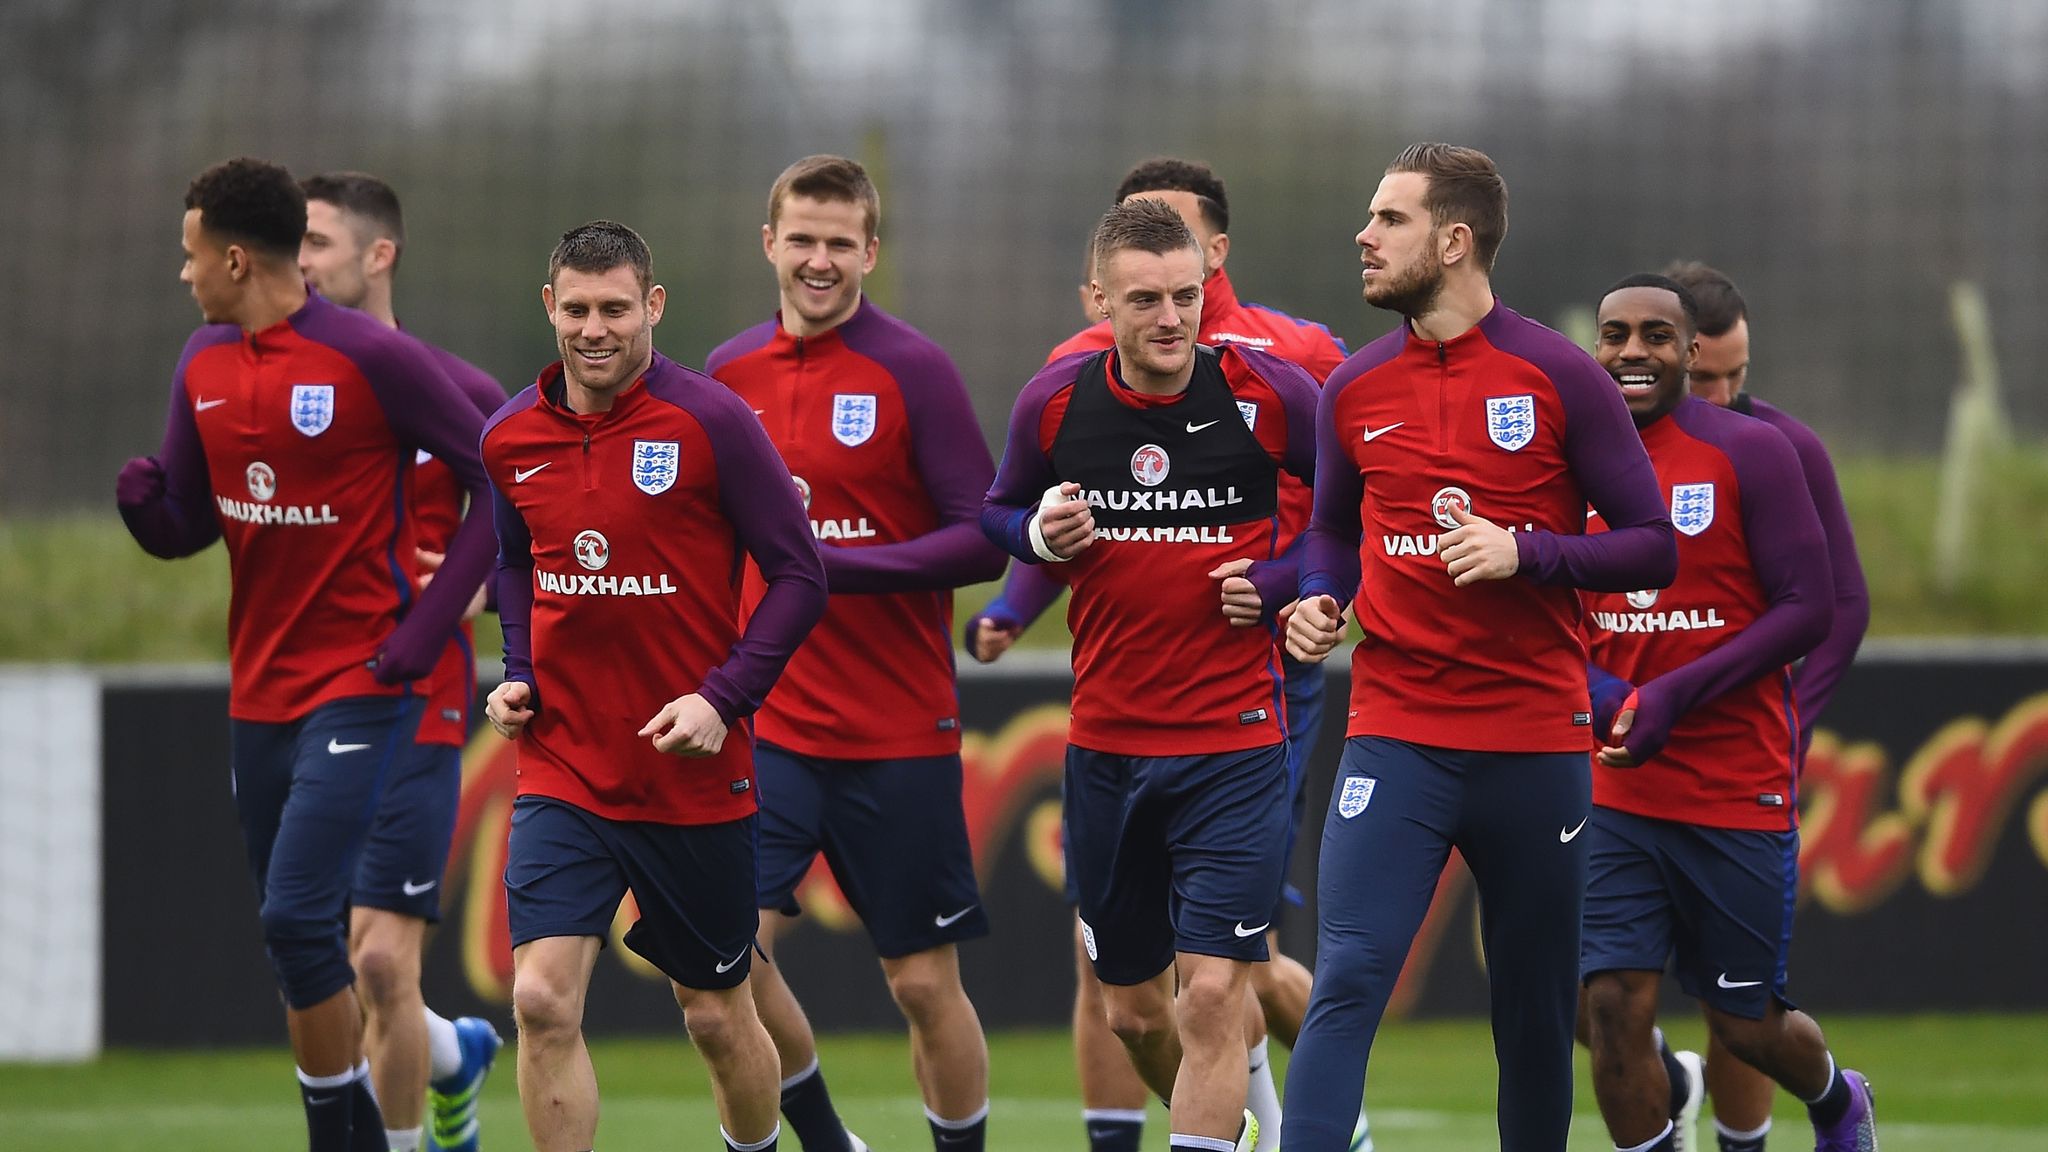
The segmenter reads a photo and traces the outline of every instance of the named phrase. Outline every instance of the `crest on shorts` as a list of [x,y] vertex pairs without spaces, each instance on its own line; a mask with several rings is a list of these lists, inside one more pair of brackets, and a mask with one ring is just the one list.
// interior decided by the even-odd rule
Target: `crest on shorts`
[[832,429],[835,439],[849,447],[860,445],[870,439],[876,430],[878,402],[875,394],[842,394],[835,394],[833,400]]
[[1488,437],[1499,447],[1511,452],[1520,450],[1533,440],[1536,428],[1536,412],[1533,394],[1489,398],[1485,401]]
[[657,495],[669,489],[677,480],[680,450],[678,441],[635,440],[632,464],[632,478],[636,487],[650,495]]
[[1376,778],[1355,775],[1345,777],[1338,799],[1337,807],[1340,816],[1346,819],[1354,818],[1365,810],[1369,804],[1377,783]]
[[1672,524],[1680,532],[1689,536],[1698,536],[1712,524],[1715,511],[1715,485],[1711,482],[1673,485],[1671,501]]
[[1240,400],[1235,403],[1243,418],[1249,431],[1255,429],[1259,406],[1256,402]]
[[318,436],[331,426],[335,409],[335,386],[331,384],[294,384],[289,408],[292,424],[300,432],[309,437]]

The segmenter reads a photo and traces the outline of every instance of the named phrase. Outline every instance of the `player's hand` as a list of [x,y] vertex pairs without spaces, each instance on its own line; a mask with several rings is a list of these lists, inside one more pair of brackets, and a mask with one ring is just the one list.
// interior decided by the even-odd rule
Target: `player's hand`
[[116,488],[117,502],[122,507],[136,507],[151,503],[161,498],[166,491],[166,475],[157,458],[145,456],[130,459],[118,473]]
[[1037,520],[1042,537],[1050,550],[1063,559],[1071,559],[1092,544],[1095,538],[1095,524],[1090,505],[1078,497],[1081,488],[1077,483],[1067,482],[1059,485],[1057,493],[1065,499],[1053,500],[1053,492],[1048,492],[1037,513]]
[[487,696],[485,715],[492,728],[505,739],[517,739],[523,729],[535,714],[532,707],[533,693],[531,686],[522,681],[504,681]]
[[[418,589],[424,592],[445,561],[445,553],[415,547],[416,563],[421,573],[416,580]],[[464,612],[463,620],[472,620],[481,614],[486,604],[486,586],[480,584]]]
[[1286,624],[1286,643],[1288,652],[1303,663],[1321,663],[1335,647],[1342,636],[1343,618],[1335,599],[1327,594],[1300,599],[1295,604]]
[[993,663],[1014,645],[1020,636],[1022,629],[1000,623],[992,618],[984,616],[975,619],[970,635],[969,653],[977,662],[985,664]]
[[1610,731],[1610,744],[1601,748],[1597,754],[1598,762],[1604,766],[1616,768],[1634,767],[1638,763],[1633,754],[1624,746],[1626,737],[1634,725],[1639,706],[1639,692],[1631,691],[1615,718]]
[[1480,581],[1505,579],[1514,575],[1519,569],[1519,556],[1514,534],[1484,518],[1476,516],[1454,503],[1449,510],[1459,526],[1438,538],[1438,553],[1454,580],[1454,586],[1461,587]]
[[1226,562],[1208,573],[1209,578],[1220,581],[1221,611],[1231,627],[1248,627],[1258,624],[1263,613],[1263,605],[1259,590],[1245,575],[1254,562],[1247,557]]
[[643,737],[652,736],[655,749],[664,753],[688,757],[705,757],[719,753],[727,734],[727,726],[712,705],[699,694],[692,693],[669,702],[637,734]]

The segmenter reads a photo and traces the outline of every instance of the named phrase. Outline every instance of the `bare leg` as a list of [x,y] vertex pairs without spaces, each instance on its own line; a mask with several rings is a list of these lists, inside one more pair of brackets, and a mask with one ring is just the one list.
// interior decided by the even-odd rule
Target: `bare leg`
[[597,937],[547,937],[515,948],[513,1002],[518,1031],[517,1076],[520,1099],[536,1152],[579,1152],[593,1147],[599,1114],[598,1085],[581,1029],[586,993],[600,943]]
[[1660,973],[1644,971],[1604,971],[1593,974],[1581,990],[1583,1014],[1588,1023],[1595,1097],[1615,1146],[1631,1147],[1654,1139],[1669,1124],[1670,1087],[1655,1037],[1655,1006]]
[[715,1101],[724,1130],[743,1145],[764,1141],[777,1130],[779,1107],[779,1078],[776,1048],[756,1011],[753,993],[747,984],[724,990],[693,990],[672,982],[672,992],[683,1011],[688,1034],[709,1068]]
[[922,952],[881,962],[889,988],[909,1027],[914,1071],[928,1110],[950,1121],[969,1118],[988,1102],[988,1058],[986,1042],[978,1016],[961,983],[956,947],[948,944]]
[[421,1126],[428,1071],[428,1041],[421,988],[421,958],[426,926],[424,920],[383,909],[357,907],[351,912],[350,955],[365,1016],[365,1048],[370,1061],[373,1086],[387,1129],[409,1129]]

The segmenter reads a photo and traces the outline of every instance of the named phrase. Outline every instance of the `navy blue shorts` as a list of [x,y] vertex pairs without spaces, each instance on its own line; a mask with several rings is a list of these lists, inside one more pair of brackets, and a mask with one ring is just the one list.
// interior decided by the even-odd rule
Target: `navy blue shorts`
[[412,752],[425,698],[409,695],[346,698],[325,703],[295,722],[230,721],[230,759],[234,795],[250,871],[258,889],[265,923],[292,922],[330,924],[345,955],[345,915],[358,863],[391,778]]
[[1608,970],[1662,971],[1671,959],[1683,990],[1721,1011],[1751,1020],[1766,1017],[1773,999],[1786,1006],[1787,961],[1797,884],[1798,832],[1714,828],[1648,818],[1597,806],[1588,829],[1591,857],[1582,936],[1581,977]]
[[625,945],[683,987],[707,991],[736,987],[748,977],[758,918],[754,903],[758,824],[757,816],[702,826],[609,820],[555,799],[522,795],[513,808],[505,874],[511,942],[514,947],[541,938],[593,936],[605,942],[625,892],[632,891],[641,916],[623,937]]
[[1065,835],[1071,874],[1078,892],[1084,944],[1100,980],[1116,986],[1143,983],[1171,967],[1178,951],[1256,962],[1269,959],[1265,938],[1281,888],[1293,778],[1286,744],[1240,752],[1174,757],[1125,757],[1069,746],[1065,764]]
[[439,921],[441,884],[455,825],[461,785],[461,750],[455,746],[414,743],[400,751],[358,863],[351,900],[355,906],[386,910],[432,922]]
[[[1321,665],[1305,664],[1286,656],[1283,660],[1288,733],[1286,743],[1293,773],[1292,796],[1286,835],[1286,853],[1282,868],[1283,879],[1287,873],[1305,816],[1310,762],[1317,745],[1323,716],[1326,679]],[[1306,901],[1298,887],[1283,880],[1282,897],[1275,904],[1273,923],[1277,925],[1289,907],[1302,907]],[[1072,866],[1063,838],[1063,897],[1068,907],[1078,907],[1079,897]]]
[[761,820],[760,908],[795,916],[800,910],[794,893],[820,852],[852,909],[861,919],[879,956],[894,959],[989,934],[989,924],[978,886],[963,806],[963,767],[958,754],[881,760],[844,760],[803,756],[764,742],[755,743],[755,765]]

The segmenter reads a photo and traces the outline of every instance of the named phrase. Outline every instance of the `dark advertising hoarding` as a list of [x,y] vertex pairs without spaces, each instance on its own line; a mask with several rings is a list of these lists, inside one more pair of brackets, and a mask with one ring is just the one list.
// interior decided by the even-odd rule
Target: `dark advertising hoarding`
[[[2048,903],[2048,662],[1964,655],[1860,661],[1822,723],[1802,785],[1802,895],[1790,972],[1794,996],[1820,1010],[1897,1011],[2048,1008],[2048,936],[2022,930]],[[224,684],[126,684],[105,689],[105,1042],[111,1046],[276,1043],[283,1033],[229,796]],[[968,821],[994,934],[961,950],[968,987],[987,1026],[1060,1026],[1067,1020],[1072,986],[1071,915],[1060,898],[1059,786],[1065,731],[1065,676],[995,669],[962,681]],[[508,1016],[511,968],[500,874],[513,785],[511,747],[485,730],[466,749],[463,800],[444,890],[444,917],[426,959],[427,998],[442,1013]],[[791,981],[819,1029],[898,1026],[868,941],[821,868],[800,893],[807,911],[777,949]],[[1471,880],[1454,858],[1406,970],[1392,1010],[1418,1014],[1483,1014],[1485,993]],[[633,915],[627,904],[597,968],[586,1020],[592,1033],[672,1031],[679,1023],[664,982],[616,941]],[[1293,876],[1310,901],[1281,926],[1290,955],[1312,959],[1316,843],[1341,740],[1343,672],[1335,670],[1324,738],[1309,771],[1309,816]]]

